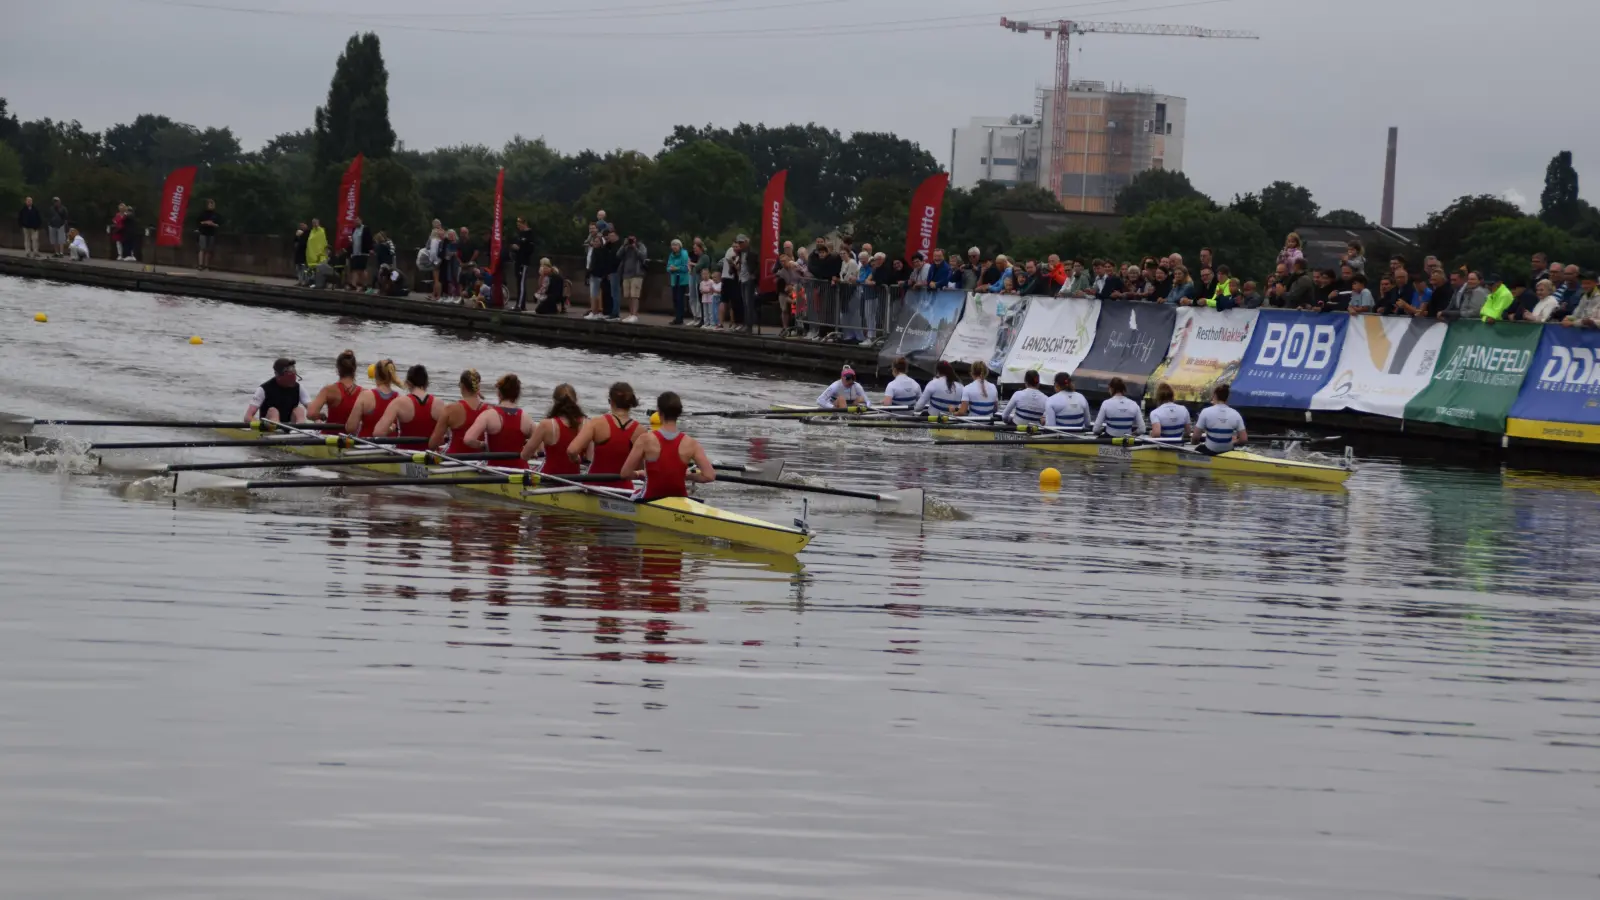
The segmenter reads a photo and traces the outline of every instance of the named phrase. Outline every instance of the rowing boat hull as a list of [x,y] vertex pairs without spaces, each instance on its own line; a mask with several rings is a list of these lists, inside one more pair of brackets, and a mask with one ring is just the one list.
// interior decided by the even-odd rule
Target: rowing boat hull
[[[486,494],[520,504],[561,510],[577,514],[626,522],[787,555],[799,554],[810,542],[810,532],[719,509],[689,498],[670,498],[649,502],[636,502],[621,495],[611,496],[589,489],[547,493],[537,492],[538,475],[532,472],[526,484],[458,484],[454,488]],[[379,461],[358,468],[378,473],[431,478],[446,482],[450,477],[473,472],[463,467],[429,467],[415,462]],[[350,454],[330,446],[273,446],[273,441],[245,429],[222,431],[229,437],[257,437],[263,447],[315,459],[334,458]]]
[[1343,484],[1352,472],[1348,468],[1267,456],[1247,451],[1233,451],[1214,456],[1178,448],[1149,443],[1126,445],[1093,441],[1073,442],[1064,440],[1030,444],[1005,433],[957,429],[933,429],[930,434],[937,439],[944,439],[1021,445],[1037,451],[1085,458],[1144,465],[1289,479],[1327,484]]

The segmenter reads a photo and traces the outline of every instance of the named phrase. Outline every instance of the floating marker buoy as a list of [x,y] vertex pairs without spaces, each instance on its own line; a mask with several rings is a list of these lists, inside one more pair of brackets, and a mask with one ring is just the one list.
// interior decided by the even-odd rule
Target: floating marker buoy
[[661,418],[658,412],[652,412],[650,416],[650,423],[652,428],[659,428],[661,424]]
[[203,344],[203,340],[200,336],[196,335],[191,337],[188,342],[192,345],[199,345]]
[[1061,474],[1059,470],[1049,466],[1041,471],[1039,477],[1039,485],[1042,490],[1052,490],[1059,489],[1061,482]]
[[367,371],[367,377],[370,379],[375,379],[375,364],[369,364]]
[[48,321],[47,315],[43,312],[35,313],[34,321],[40,323],[44,323]]

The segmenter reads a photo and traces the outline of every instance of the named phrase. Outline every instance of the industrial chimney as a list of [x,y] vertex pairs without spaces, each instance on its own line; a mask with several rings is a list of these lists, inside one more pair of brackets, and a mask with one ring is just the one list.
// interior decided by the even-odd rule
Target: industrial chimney
[[1398,134],[1398,127],[1390,127],[1388,131],[1387,150],[1380,224],[1385,228],[1393,228]]

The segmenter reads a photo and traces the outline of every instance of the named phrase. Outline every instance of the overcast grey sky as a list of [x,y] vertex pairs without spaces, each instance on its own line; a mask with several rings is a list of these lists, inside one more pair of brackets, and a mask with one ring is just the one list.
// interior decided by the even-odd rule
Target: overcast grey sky
[[96,130],[150,111],[199,125],[231,126],[248,150],[280,132],[307,127],[326,92],[336,56],[352,31],[374,29],[384,38],[394,128],[409,147],[501,142],[519,132],[567,151],[623,147],[655,152],[674,123],[815,122],[843,131],[887,130],[915,140],[948,165],[950,130],[970,117],[1032,111],[1034,86],[1053,81],[1054,44],[1001,30],[998,16],[1184,24],[1258,31],[1260,42],[1096,35],[1075,38],[1073,77],[1140,84],[1189,98],[1185,169],[1198,187],[1221,200],[1281,178],[1309,186],[1324,209],[1346,207],[1378,217],[1386,127],[1401,126],[1397,221],[1408,225],[1464,193],[1508,193],[1536,207],[1545,165],[1556,150],[1571,149],[1585,185],[1600,185],[1600,122],[1588,93],[1596,82],[1593,40],[1600,31],[1600,0],[1117,0],[1073,3],[1038,0],[256,0],[81,0],[68,4],[28,3],[10,12],[0,38],[0,92],[22,118],[77,119]]

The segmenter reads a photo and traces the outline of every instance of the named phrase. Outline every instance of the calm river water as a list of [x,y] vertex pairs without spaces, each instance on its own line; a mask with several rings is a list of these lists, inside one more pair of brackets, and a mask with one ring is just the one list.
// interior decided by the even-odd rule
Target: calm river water
[[[795,565],[664,536],[404,489],[174,502],[127,471],[70,474],[10,453],[0,467],[0,895],[9,898],[751,898],[1590,898],[1600,895],[1600,499],[1594,480],[1364,461],[1344,492],[1120,470],[1007,451],[909,446],[860,430],[714,421],[695,429],[720,459],[776,458],[839,487],[923,486],[961,514],[920,521],[875,516],[843,500],[812,505],[817,538]],[[208,302],[0,279],[0,411],[48,416],[235,417],[278,354],[296,356],[309,383],[322,384],[339,349],[427,364],[448,393],[460,368],[519,372],[537,399],[565,380],[594,408],[612,379],[629,379],[644,398],[671,387],[702,410],[811,399],[821,385],[638,356],[614,356]],[[795,495],[726,485],[707,495],[726,507],[786,522],[799,508]],[[1067,473],[1059,494],[1040,494],[1035,473],[1049,463]],[[226,450],[154,452],[142,461],[229,458]]]

